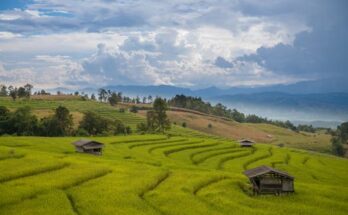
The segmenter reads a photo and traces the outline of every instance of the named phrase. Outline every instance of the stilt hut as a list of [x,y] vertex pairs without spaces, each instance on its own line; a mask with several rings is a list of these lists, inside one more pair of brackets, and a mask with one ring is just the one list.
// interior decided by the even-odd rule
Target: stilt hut
[[277,170],[273,168],[266,166],[261,166],[256,168],[245,171],[244,173],[249,179],[253,186],[253,192],[259,194],[264,194],[271,193],[269,194],[289,193],[294,192],[294,177],[285,172]]
[[102,149],[104,146],[104,144],[96,141],[83,139],[84,140],[79,140],[75,142],[71,143],[74,145],[77,152],[87,153],[97,155],[102,155]]
[[241,147],[251,147],[256,143],[253,141],[248,139],[244,139],[239,141]]

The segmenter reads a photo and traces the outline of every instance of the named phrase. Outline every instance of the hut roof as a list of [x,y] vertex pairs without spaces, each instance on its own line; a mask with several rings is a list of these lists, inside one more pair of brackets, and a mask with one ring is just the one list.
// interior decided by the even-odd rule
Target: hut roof
[[93,140],[82,139],[77,141],[76,141],[72,143],[73,145],[82,147],[84,146],[88,146],[90,148],[100,147],[104,147],[104,144]]
[[256,143],[254,141],[247,139],[243,139],[238,141],[240,142],[238,143]]
[[289,178],[294,179],[294,177],[285,172],[278,170],[272,168],[267,166],[261,166],[253,169],[247,170],[244,173],[247,177],[252,178],[256,177],[257,176],[264,175],[264,174],[272,172],[283,176]]

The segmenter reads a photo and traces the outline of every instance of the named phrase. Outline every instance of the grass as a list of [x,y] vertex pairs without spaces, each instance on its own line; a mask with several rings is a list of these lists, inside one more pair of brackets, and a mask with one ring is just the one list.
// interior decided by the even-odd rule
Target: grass
[[[266,144],[256,144],[255,148],[240,148],[237,143],[194,132],[188,129],[187,134],[169,137],[162,135],[142,135],[107,137],[93,138],[106,144],[103,156],[75,153],[71,142],[79,138],[68,137],[63,138],[29,137],[0,137],[0,156],[7,159],[0,160],[0,214],[8,215],[15,214],[132,214],[268,214],[347,214],[348,186],[347,160],[324,154],[309,152],[304,150],[273,146]],[[273,196],[275,195],[257,196],[250,195],[250,185],[247,178],[241,172],[260,165],[269,165],[288,172],[295,177],[295,193],[291,195]],[[12,156],[19,155],[15,158],[9,158],[9,154]],[[195,135],[189,137],[190,132]]]

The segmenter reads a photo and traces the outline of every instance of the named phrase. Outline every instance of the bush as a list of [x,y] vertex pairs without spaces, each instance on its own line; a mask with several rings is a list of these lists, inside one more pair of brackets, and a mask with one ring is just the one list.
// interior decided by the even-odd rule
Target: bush
[[85,129],[81,128],[80,128],[76,131],[75,136],[89,136],[89,134]]
[[137,132],[142,134],[146,133],[148,129],[147,130],[147,125],[146,124],[142,122],[142,123],[137,124],[136,129]]
[[212,129],[211,128],[213,127],[212,124],[209,123],[208,126],[208,128]]
[[186,128],[187,126],[186,122],[183,122],[182,125],[182,127]]
[[133,105],[133,106],[130,107],[129,111],[133,113],[137,113],[139,109],[138,107]]
[[60,107],[56,108],[55,113],[53,116],[44,118],[41,120],[40,127],[40,131],[41,135],[48,136],[64,136],[71,135],[73,132],[73,120],[72,116],[67,108],[62,106],[58,106]]
[[344,156],[345,152],[345,150],[343,146],[343,145],[339,139],[340,138],[334,137],[333,136],[331,143],[332,141],[332,150],[333,154],[340,156]]

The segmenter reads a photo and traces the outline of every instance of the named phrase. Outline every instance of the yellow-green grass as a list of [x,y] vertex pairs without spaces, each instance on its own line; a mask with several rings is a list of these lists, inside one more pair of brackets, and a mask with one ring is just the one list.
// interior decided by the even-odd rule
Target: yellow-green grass
[[[130,136],[98,137],[92,138],[105,144],[103,156],[97,156],[75,152],[71,143],[79,138],[72,137],[60,138],[32,137],[0,137],[0,198],[0,214],[79,214],[170,214],[268,214],[272,215],[281,214],[347,214],[348,187],[347,183],[348,177],[347,167],[348,160],[324,154],[266,144],[258,144],[253,148],[242,148],[235,142],[208,136],[201,136],[135,135]],[[295,194],[277,196],[273,195],[259,196],[250,195],[250,185],[247,178],[241,173],[246,170],[261,165],[269,165],[288,172],[295,177]]]
[[[322,132],[315,133],[299,132],[295,132],[288,129],[269,124],[247,123],[240,123],[230,120],[223,119],[218,117],[204,115],[191,112],[168,111],[168,115],[171,121],[176,123],[178,128],[185,122],[188,128],[189,128],[207,135],[212,135],[236,140],[248,138],[260,143],[270,143],[274,145],[279,145],[322,152],[331,153],[331,141],[330,143],[331,136]],[[139,114],[144,116],[145,112],[144,111]],[[176,133],[185,133],[185,131],[175,132]],[[209,123],[212,127],[208,127]]]
[[322,132],[315,133],[301,132],[295,132],[288,129],[283,128],[272,125],[266,124],[247,124],[268,133],[272,135],[272,139],[271,143],[277,145],[281,144],[285,146],[317,151],[322,152],[331,152],[330,148],[331,144],[331,136]]
[[44,117],[48,116],[53,113],[54,109],[61,105],[67,107],[71,111],[74,118],[75,127],[82,118],[84,112],[89,111],[93,111],[104,117],[111,119],[117,119],[130,126],[135,129],[137,124],[144,121],[142,117],[128,111],[120,112],[118,108],[113,107],[108,104],[89,100],[84,101],[80,97],[70,96],[50,96],[39,99],[34,98],[32,99],[24,99],[13,101],[8,97],[0,97],[0,105],[5,106],[10,109],[13,110],[20,107],[27,106],[32,107],[33,113],[40,117]]

